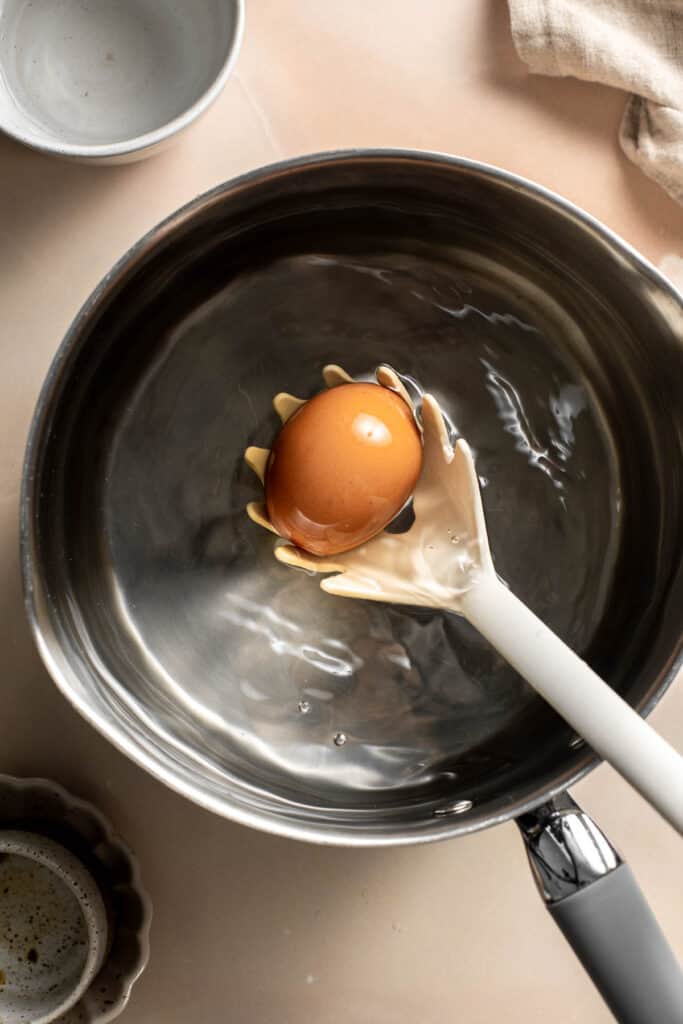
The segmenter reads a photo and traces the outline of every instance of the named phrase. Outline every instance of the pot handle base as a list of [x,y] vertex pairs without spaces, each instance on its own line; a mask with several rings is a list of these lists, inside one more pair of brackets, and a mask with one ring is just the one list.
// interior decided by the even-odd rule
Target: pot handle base
[[524,838],[533,874],[548,909],[580,960],[619,1024],[683,1024],[683,973],[631,871],[595,824],[565,793],[521,818],[518,823]]

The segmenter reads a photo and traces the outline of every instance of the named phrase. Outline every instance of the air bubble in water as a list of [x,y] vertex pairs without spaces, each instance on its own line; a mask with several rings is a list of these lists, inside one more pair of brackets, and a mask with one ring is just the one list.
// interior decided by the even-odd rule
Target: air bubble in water
[[312,705],[311,705],[310,701],[301,699],[298,703],[298,711],[302,714],[308,714],[311,710]]
[[334,744],[339,747],[344,745],[347,739],[346,735],[342,732],[340,732],[335,735],[334,740]]

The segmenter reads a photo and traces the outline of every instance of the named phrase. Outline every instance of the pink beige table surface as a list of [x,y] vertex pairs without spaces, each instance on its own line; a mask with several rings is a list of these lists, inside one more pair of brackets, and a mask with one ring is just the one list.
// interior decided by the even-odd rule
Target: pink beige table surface
[[[75,165],[40,156],[0,137],[0,649],[1,655],[0,772],[52,777],[100,807],[137,851],[155,907],[151,961],[122,1019],[127,1024],[391,1024],[518,1024],[606,1024],[611,1018],[538,900],[513,823],[454,842],[398,850],[352,851],[319,848],[269,837],[213,817],[170,792],[123,757],[78,717],[53,686],[35,651],[23,614],[17,546],[21,460],[32,409],[50,360],[76,310],[109,267],[143,232],[187,200],[231,176],[281,158],[338,147],[393,146],[439,150],[488,161],[534,179],[583,206],[674,276],[683,272],[683,211],[631,166],[617,149],[617,127],[626,98],[618,92],[574,81],[530,77],[514,52],[503,0],[249,0],[243,50],[226,90],[208,114],[167,152],[141,164],[110,168]],[[609,768],[603,766],[577,787],[574,793],[628,858],[677,953],[683,958],[682,842]],[[672,742],[683,750],[683,684],[666,695],[651,721]]]

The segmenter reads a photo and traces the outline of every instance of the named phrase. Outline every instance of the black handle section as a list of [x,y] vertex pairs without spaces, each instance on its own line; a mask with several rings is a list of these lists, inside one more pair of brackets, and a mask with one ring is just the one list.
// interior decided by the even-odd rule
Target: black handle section
[[683,973],[628,866],[622,864],[613,871],[584,888],[548,906],[549,910],[603,997],[619,1024],[683,1024]]

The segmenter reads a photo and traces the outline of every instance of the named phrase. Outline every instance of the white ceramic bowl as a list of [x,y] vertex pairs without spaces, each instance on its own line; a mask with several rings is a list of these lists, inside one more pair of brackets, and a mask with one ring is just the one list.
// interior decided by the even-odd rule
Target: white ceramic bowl
[[67,157],[112,163],[135,159],[148,155],[197,118],[219,94],[234,64],[241,40],[244,19],[243,0],[0,0],[0,129],[25,144],[42,151]]
[[81,862],[69,851],[51,839],[29,832],[0,830],[0,1020],[5,1024],[48,1024],[75,1005],[85,993],[101,966],[106,953],[108,933],[106,909],[97,884]]
[[[71,795],[60,786],[47,780],[18,778],[0,774],[0,835],[18,831],[31,833],[31,840],[51,839],[76,858],[78,864],[95,882],[102,896],[107,913],[107,933],[106,954],[97,973],[87,972],[91,977],[89,985],[84,984],[84,975],[78,987],[81,995],[71,1008],[59,1012],[56,1024],[105,1024],[119,1016],[127,1005],[134,984],[144,969],[148,960],[151,904],[142,884],[136,857],[114,833],[110,824],[93,806]],[[17,1024],[17,1014],[8,1014],[13,973],[15,987],[21,980],[17,972],[22,966],[24,981],[36,980],[38,964],[44,964],[40,948],[35,946],[37,932],[27,932],[28,943],[21,943],[21,926],[31,915],[17,915],[6,902],[5,913],[12,928],[3,927],[2,904],[9,894],[3,894],[4,884],[0,888],[0,968],[5,976],[0,989],[0,1023]],[[24,953],[24,961],[17,961],[12,950],[3,948],[3,933],[8,931],[18,954]],[[34,948],[38,959],[25,959]],[[99,959],[99,941],[93,962]],[[51,1017],[36,1017],[44,1022]]]

